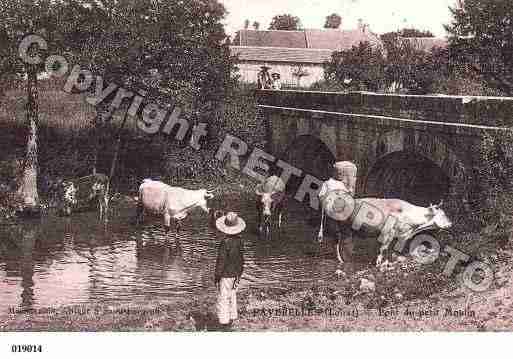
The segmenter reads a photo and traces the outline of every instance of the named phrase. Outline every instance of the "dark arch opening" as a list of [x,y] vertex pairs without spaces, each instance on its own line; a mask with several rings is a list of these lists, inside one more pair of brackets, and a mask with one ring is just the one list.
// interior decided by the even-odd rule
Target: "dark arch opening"
[[370,170],[367,179],[365,189],[365,196],[385,198],[396,198],[404,200],[420,206],[427,206],[431,203],[437,203],[442,199],[446,198],[449,193],[450,181],[448,176],[432,161],[417,153],[399,151],[387,155],[378,160],[374,167]]
[[[306,174],[312,175],[320,180],[327,180],[331,175],[331,169],[335,160],[334,156],[326,145],[319,139],[310,135],[304,135],[296,138],[289,146],[286,151],[282,154],[280,158],[287,163],[301,170],[302,174],[301,177],[292,176],[287,185],[287,191],[290,193],[295,193],[299,187]],[[275,174],[279,175],[282,171],[278,168],[275,168]]]

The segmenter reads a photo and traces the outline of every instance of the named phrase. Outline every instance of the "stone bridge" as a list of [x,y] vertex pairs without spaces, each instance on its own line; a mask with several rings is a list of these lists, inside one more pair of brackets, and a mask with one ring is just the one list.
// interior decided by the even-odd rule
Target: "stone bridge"
[[397,95],[366,93],[337,93],[263,90],[256,92],[259,114],[266,126],[268,152],[309,174],[321,179],[327,178],[331,173],[331,164],[336,160],[350,160],[356,163],[359,169],[357,185],[357,195],[404,199],[423,206],[441,199],[454,199],[465,208],[472,199],[472,194],[479,190],[480,182],[479,171],[487,167],[481,160],[481,144],[485,135],[505,131],[504,127],[513,125],[513,98]]

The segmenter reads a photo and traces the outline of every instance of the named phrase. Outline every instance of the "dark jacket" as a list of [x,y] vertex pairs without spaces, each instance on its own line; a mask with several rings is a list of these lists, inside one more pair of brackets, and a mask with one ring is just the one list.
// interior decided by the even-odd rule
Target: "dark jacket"
[[237,235],[235,236],[226,236],[219,245],[215,273],[215,281],[217,282],[222,278],[231,278],[233,277],[240,278],[242,275],[244,263],[243,249],[242,238]]

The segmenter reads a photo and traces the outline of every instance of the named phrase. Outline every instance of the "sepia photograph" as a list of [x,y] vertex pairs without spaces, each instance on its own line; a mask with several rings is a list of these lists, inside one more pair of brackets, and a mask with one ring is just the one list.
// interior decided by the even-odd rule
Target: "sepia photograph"
[[[258,333],[413,333],[512,332],[513,321],[513,0],[4,0],[0,2],[0,335],[18,333],[126,332],[216,335],[227,338],[243,332]],[[45,353],[44,340],[7,340],[0,353]]]

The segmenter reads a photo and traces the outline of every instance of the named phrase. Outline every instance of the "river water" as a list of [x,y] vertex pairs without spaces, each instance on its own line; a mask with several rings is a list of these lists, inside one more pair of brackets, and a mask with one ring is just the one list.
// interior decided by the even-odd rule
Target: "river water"
[[[184,220],[181,232],[177,234],[173,231],[166,235],[158,218],[148,219],[140,226],[133,225],[134,204],[124,204],[117,206],[107,227],[99,222],[95,212],[76,213],[70,218],[50,216],[36,222],[0,228],[0,313],[6,312],[9,308],[26,309],[35,309],[86,304],[97,305],[146,303],[150,301],[168,301],[175,299],[186,299],[214,292],[213,273],[220,234],[208,224],[208,220],[200,210],[194,212]],[[254,230],[256,217],[253,201],[238,199],[230,200],[230,209],[238,211],[248,224],[244,234],[245,268],[240,289],[257,288],[289,288],[308,285],[322,286],[332,280],[338,265],[332,243],[328,242],[320,246],[315,240],[317,228],[307,224],[308,213],[302,205],[290,201],[284,220],[282,232],[269,240],[257,237]]]

